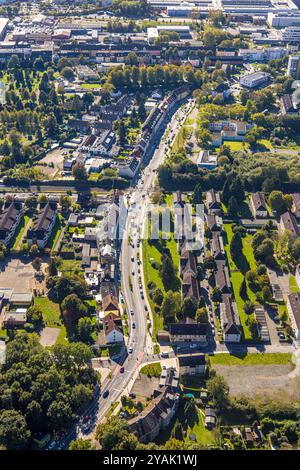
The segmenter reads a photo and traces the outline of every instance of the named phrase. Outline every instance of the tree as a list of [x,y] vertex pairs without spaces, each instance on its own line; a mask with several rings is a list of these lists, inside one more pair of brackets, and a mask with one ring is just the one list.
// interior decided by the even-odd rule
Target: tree
[[212,291],[212,295],[211,297],[214,303],[215,302],[220,302],[222,299],[222,294],[219,288],[218,287],[214,287]]
[[202,196],[202,191],[201,184],[199,183],[195,186],[193,194],[192,199],[193,204],[202,204],[203,201]]
[[127,423],[121,420],[117,417],[111,417],[104,423],[99,424],[96,429],[95,437],[100,443],[103,450],[135,450],[138,445],[138,440],[134,434],[130,434],[127,428]]
[[66,321],[72,323],[77,322],[78,319],[86,314],[87,310],[86,306],[80,299],[76,294],[71,294],[67,296],[66,296],[62,302],[61,307],[64,316]]
[[180,308],[180,295],[179,293],[175,293],[169,290],[166,294],[162,304],[162,314],[164,319],[164,323],[167,324],[174,322],[176,318],[176,315]]
[[278,212],[276,213],[281,214],[291,209],[293,200],[291,196],[289,195],[285,195],[280,191],[272,191],[269,196],[268,202],[272,210]]
[[91,336],[94,328],[93,327],[92,319],[83,317],[79,319],[78,324],[78,336],[80,340],[86,343],[90,342],[91,340]]
[[94,445],[90,439],[84,439],[80,438],[70,442],[69,449],[73,451],[76,450],[85,450],[83,451],[90,450],[96,450],[96,446]]
[[228,215],[231,217],[237,217],[238,211],[238,203],[235,197],[233,196],[231,196],[228,203]]
[[118,124],[117,128],[117,132],[118,136],[119,144],[122,146],[126,145],[127,141],[127,132],[125,124],[123,120],[121,120]]
[[233,236],[230,245],[230,253],[233,259],[237,259],[241,254],[243,246],[242,244],[242,240],[241,236],[239,232],[235,232]]
[[243,308],[245,313],[249,315],[253,313],[254,311],[255,306],[254,306],[253,302],[249,301],[246,301]]
[[198,305],[198,304],[197,300],[193,297],[188,297],[184,299],[181,308],[181,314],[183,317],[184,318],[195,318],[196,313]]
[[73,81],[75,77],[75,75],[73,69],[70,67],[66,66],[61,70],[61,74],[65,79],[69,81]]
[[170,289],[174,288],[175,272],[175,270],[173,262],[171,258],[168,254],[163,254],[161,260],[160,274],[163,284],[164,285],[166,289]]
[[79,162],[74,165],[73,166],[72,170],[72,174],[75,179],[75,180],[82,181],[86,181],[88,177],[85,167],[83,163],[82,163]]
[[0,410],[0,445],[2,445],[9,450],[19,450],[26,449],[29,443],[30,437],[30,432],[27,426],[26,421],[24,417],[20,412],[13,410]]
[[55,259],[51,257],[49,261],[48,268],[48,272],[49,276],[56,276],[58,273],[57,267],[57,263]]
[[228,385],[225,380],[222,376],[217,376],[210,378],[207,383],[207,388],[209,393],[213,398],[216,403],[216,404],[220,409],[225,407],[225,406],[228,401],[229,388]]
[[27,319],[34,324],[39,324],[42,322],[43,318],[43,316],[41,308],[36,305],[33,305],[29,307],[27,311]]
[[33,259],[32,264],[33,268],[37,271],[39,271],[41,268],[41,259],[38,257],[37,257]]
[[70,209],[72,202],[71,198],[69,196],[61,194],[59,201],[61,208],[63,212],[67,212]]
[[200,308],[198,308],[196,312],[196,319],[198,323],[207,324],[209,321],[207,309],[204,307]]
[[75,417],[75,416],[69,403],[62,399],[57,399],[51,403],[48,409],[47,416],[52,425],[57,429],[67,429]]
[[248,327],[251,334],[252,338],[255,338],[254,339],[258,337],[258,321],[255,319],[250,317],[248,320]]

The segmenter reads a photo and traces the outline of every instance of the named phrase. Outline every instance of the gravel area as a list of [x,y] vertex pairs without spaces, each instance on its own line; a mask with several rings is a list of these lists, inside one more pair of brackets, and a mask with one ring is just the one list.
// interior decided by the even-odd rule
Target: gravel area
[[293,379],[290,378],[288,374],[292,370],[292,366],[289,364],[281,365],[275,365],[233,366],[216,365],[213,367],[217,374],[223,376],[226,380],[230,388],[230,394],[234,396],[243,394],[252,396],[256,394],[263,395],[279,389],[286,389],[286,387],[292,386]]

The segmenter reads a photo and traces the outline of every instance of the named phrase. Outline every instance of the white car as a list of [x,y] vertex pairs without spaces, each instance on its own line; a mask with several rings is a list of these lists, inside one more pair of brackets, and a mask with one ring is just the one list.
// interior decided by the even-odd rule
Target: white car
[[133,352],[133,348],[131,347],[128,348],[128,353],[132,354],[131,353]]

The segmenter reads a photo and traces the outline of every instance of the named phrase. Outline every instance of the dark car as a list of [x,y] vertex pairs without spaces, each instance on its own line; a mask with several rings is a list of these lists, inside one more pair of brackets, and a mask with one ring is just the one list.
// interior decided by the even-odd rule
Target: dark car
[[130,398],[135,399],[136,398],[136,394],[132,392],[129,394],[129,396]]
[[124,367],[121,367],[120,369],[120,373],[124,373]]
[[103,394],[103,398],[107,398],[109,394],[109,390],[106,390]]

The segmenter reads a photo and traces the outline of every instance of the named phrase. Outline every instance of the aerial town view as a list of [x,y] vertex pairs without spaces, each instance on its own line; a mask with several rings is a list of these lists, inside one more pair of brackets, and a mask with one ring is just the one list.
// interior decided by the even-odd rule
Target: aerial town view
[[132,455],[169,456],[197,456],[197,451],[277,451],[300,450],[300,0],[0,0],[0,445],[0,459],[10,451],[67,451],[93,451],[87,455]]

